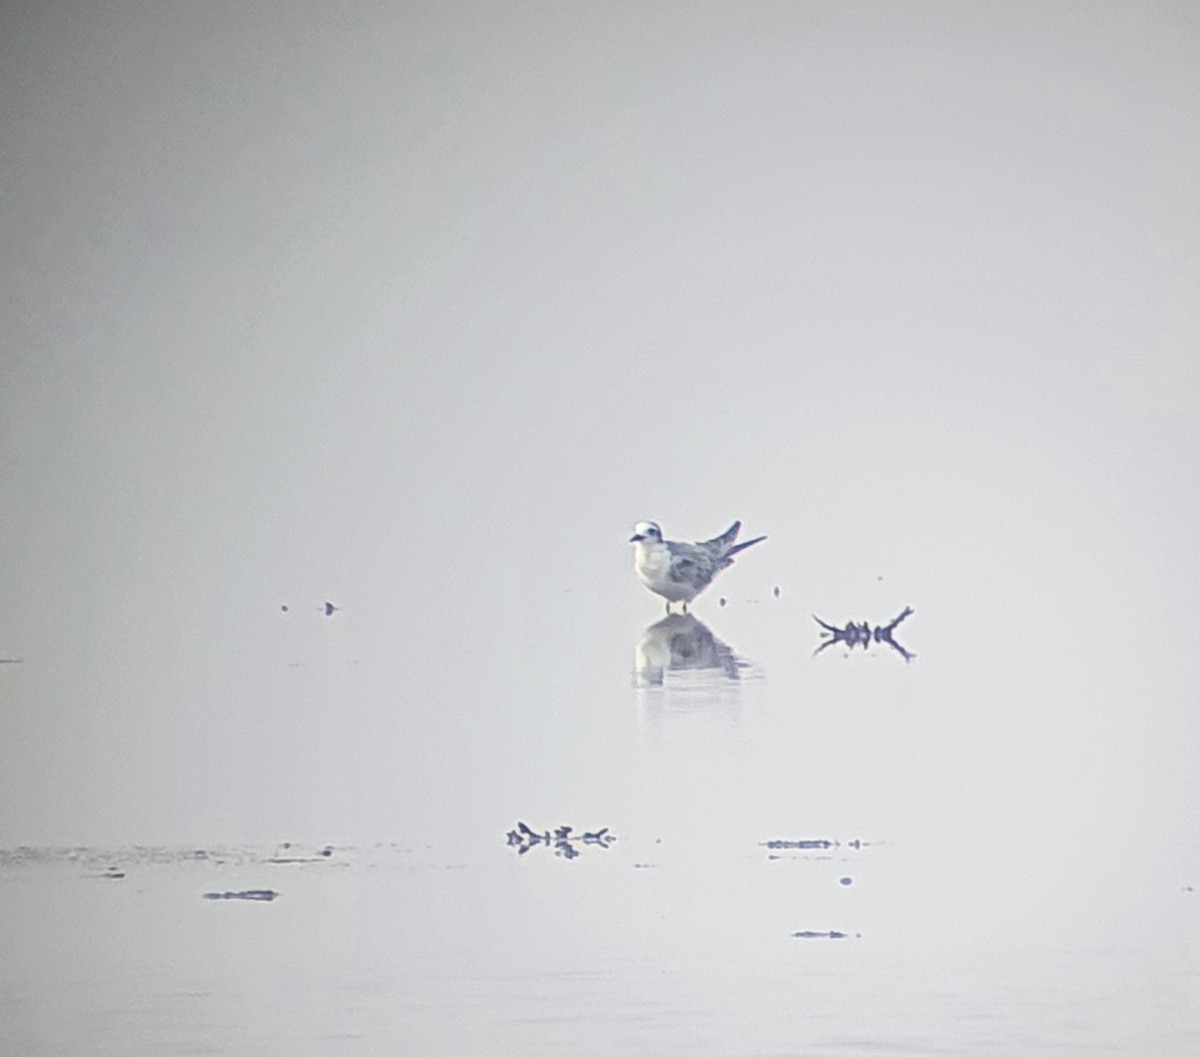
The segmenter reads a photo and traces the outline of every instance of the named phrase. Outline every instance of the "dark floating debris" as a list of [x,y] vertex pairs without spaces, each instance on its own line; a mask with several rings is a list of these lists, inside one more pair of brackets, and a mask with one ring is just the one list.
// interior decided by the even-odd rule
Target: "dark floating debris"
[[[843,846],[841,842],[821,839],[804,839],[796,840],[774,839],[769,841],[759,842],[760,846],[772,849],[831,849]],[[856,839],[843,845],[857,850],[870,845],[866,842]]]
[[267,889],[252,889],[236,892],[232,891],[220,892],[207,892],[203,894],[203,899],[214,900],[226,900],[271,901],[277,898],[280,893]]
[[781,589],[777,584],[773,589],[773,594],[775,598],[779,598],[781,595]]
[[24,662],[24,658],[0,658],[0,664],[19,664]]
[[580,844],[608,848],[618,839],[605,827],[596,831],[573,835],[573,826],[560,826],[552,831],[537,832],[523,822],[518,821],[516,828],[507,833],[507,845],[515,848],[518,855],[524,855],[534,847],[541,845],[552,847],[555,855],[568,859],[573,859],[581,855]]
[[297,846],[289,841],[284,841],[278,846],[280,852],[275,855],[264,860],[268,865],[318,863],[333,857],[334,849],[332,845],[325,845],[319,850],[311,854],[303,854]]
[[764,842],[760,842],[760,846],[775,849],[827,849],[835,847],[837,843],[827,840],[773,840]]
[[333,613],[340,610],[340,608],[330,601],[326,601],[323,608],[324,614],[326,617],[332,616]]
[[845,886],[849,886],[853,884],[853,879],[847,875],[843,877],[839,878],[839,884]]
[[75,869],[83,876],[102,879],[121,880],[141,874],[143,868],[209,864],[219,866],[229,864],[262,867],[270,856],[294,855],[298,860],[318,864],[327,870],[349,865],[345,852],[352,850],[328,845],[305,846],[284,843],[268,847],[235,847],[151,846],[135,845],[122,848],[102,848],[82,846],[55,846],[37,847],[24,845],[11,848],[0,847],[0,876],[7,870],[37,867],[63,866]]
[[860,623],[848,622],[844,628],[838,628],[827,623],[814,615],[813,619],[828,633],[827,641],[822,642],[813,653],[814,657],[826,648],[839,642],[844,642],[851,651],[857,645],[866,650],[872,641],[889,645],[903,656],[907,663],[917,656],[903,648],[892,636],[893,630],[904,620],[915,612],[911,607],[906,607],[903,612],[887,625],[872,627],[865,621]]
[[[793,938],[810,939],[840,939],[847,938],[848,934],[836,930],[824,931],[817,931],[805,930],[792,933]],[[854,934],[857,938],[862,934]]]

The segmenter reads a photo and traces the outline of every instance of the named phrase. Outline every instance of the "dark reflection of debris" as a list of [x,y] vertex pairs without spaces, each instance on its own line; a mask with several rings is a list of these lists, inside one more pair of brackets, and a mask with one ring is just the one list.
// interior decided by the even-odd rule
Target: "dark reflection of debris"
[[893,639],[892,632],[899,624],[915,611],[910,607],[906,607],[903,612],[888,624],[872,628],[867,622],[856,623],[848,621],[844,628],[838,628],[827,623],[814,615],[814,620],[828,633],[827,640],[821,643],[814,652],[814,657],[827,647],[843,641],[851,651],[857,645],[866,650],[872,641],[889,645],[903,656],[907,663],[916,658],[916,654],[909,652]]
[[[792,937],[806,939],[839,939],[848,938],[849,934],[835,930],[825,931],[815,931],[805,930],[792,933]],[[854,938],[861,938],[861,934],[856,933]]]
[[207,892],[203,894],[203,898],[210,900],[227,900],[272,901],[278,897],[280,893],[267,889],[252,889],[243,891]]
[[608,848],[616,841],[616,835],[609,833],[608,826],[593,832],[584,832],[575,836],[572,826],[560,826],[553,830],[538,832],[519,820],[516,827],[507,833],[507,844],[516,849],[518,855],[523,855],[536,846],[552,847],[555,855],[568,859],[573,859],[582,854],[578,846],[585,845]]
[[640,686],[662,685],[667,671],[708,670],[718,672],[729,680],[737,681],[748,664],[738,658],[732,649],[715,637],[709,628],[691,613],[669,615],[646,629],[635,651],[635,676]]

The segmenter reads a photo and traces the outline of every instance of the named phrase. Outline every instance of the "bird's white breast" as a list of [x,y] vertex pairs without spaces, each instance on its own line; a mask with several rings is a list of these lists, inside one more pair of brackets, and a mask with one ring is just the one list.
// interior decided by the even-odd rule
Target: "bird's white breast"
[[639,542],[635,548],[635,568],[640,578],[649,584],[653,585],[667,578],[670,564],[670,554],[668,548],[661,544],[650,545],[644,542]]
[[690,601],[697,594],[691,585],[673,580],[670,575],[671,555],[669,548],[663,543],[648,544],[640,541],[635,547],[635,571],[645,586],[669,601]]

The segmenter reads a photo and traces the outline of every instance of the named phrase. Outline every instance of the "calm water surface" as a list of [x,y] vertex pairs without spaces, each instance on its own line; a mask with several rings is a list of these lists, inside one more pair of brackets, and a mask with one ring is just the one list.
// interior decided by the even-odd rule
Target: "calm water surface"
[[[889,929],[880,921],[842,939],[795,938],[792,931],[855,927],[871,917],[869,895],[832,892],[832,875],[859,868],[837,855],[770,862],[753,853],[708,875],[665,853],[641,863],[629,848],[567,862],[546,856],[519,862],[501,851],[464,861],[426,850],[391,847],[337,850],[321,864],[270,864],[268,849],[229,854],[213,851],[205,862],[159,852],[10,861],[3,871],[3,926],[9,945],[1,985],[0,1052],[16,1054],[119,1053],[518,1053],[707,1052],[724,1054],[1089,1053],[1185,1054],[1196,1053],[1195,986],[1182,947],[1145,942],[1072,947],[1028,933],[960,944],[932,917],[920,928]],[[270,903],[203,899],[202,893],[269,886],[281,894]],[[1164,913],[1163,929],[1195,928],[1178,904]],[[114,865],[127,874],[119,881],[102,875]]]
[[[1190,1055],[1200,1050],[1195,953],[1200,913],[1190,879],[1149,832],[1142,843],[1110,828],[1103,777],[1079,765],[1058,727],[1042,721],[1042,740],[1022,737],[1029,707],[1016,697],[991,720],[965,709],[960,679],[934,656],[908,663],[884,645],[848,656],[841,646],[811,658],[819,639],[782,600],[708,609],[701,625],[669,624],[685,637],[653,647],[665,670],[646,682],[643,659],[655,625],[611,641],[613,658],[596,664],[588,693],[547,685],[533,692],[537,707],[498,723],[508,733],[488,750],[486,701],[474,699],[483,734],[462,733],[456,758],[431,727],[396,756],[397,783],[417,797],[389,839],[248,845],[7,849],[0,870],[0,923],[7,944],[0,970],[0,1053],[429,1054],[695,1053],[804,1055],[945,1053]],[[917,613],[906,625],[908,646],[921,653],[930,634]],[[327,678],[352,705],[357,684],[339,669]],[[1094,755],[1113,748],[1085,729],[1072,732]],[[472,797],[453,795],[469,770],[476,774]],[[277,893],[272,900],[205,897],[245,892]],[[996,694],[975,684],[973,710]],[[522,837],[519,821],[550,842]]]

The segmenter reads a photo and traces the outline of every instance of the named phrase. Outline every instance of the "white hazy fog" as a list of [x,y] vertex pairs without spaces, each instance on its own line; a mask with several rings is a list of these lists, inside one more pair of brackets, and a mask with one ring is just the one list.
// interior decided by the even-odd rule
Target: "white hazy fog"
[[[727,840],[838,834],[908,844],[884,899],[861,914],[881,932],[921,904],[969,929],[1054,922],[1078,938],[1103,921],[1185,948],[1186,886],[1200,886],[1200,654],[1191,638],[1200,606],[1200,22],[1191,3],[202,4],[68,1],[6,5],[0,18],[0,658],[0,739],[0,846],[407,841],[487,863],[515,820],[611,827],[645,858],[663,833],[697,869]],[[704,699],[633,687],[633,648],[663,608],[634,578],[628,531],[646,517],[676,540],[712,537],[736,518],[768,541],[745,553],[692,608],[762,674]],[[812,618],[881,622],[915,607],[897,635],[918,654],[822,652]],[[637,902],[584,873],[589,901]]]

